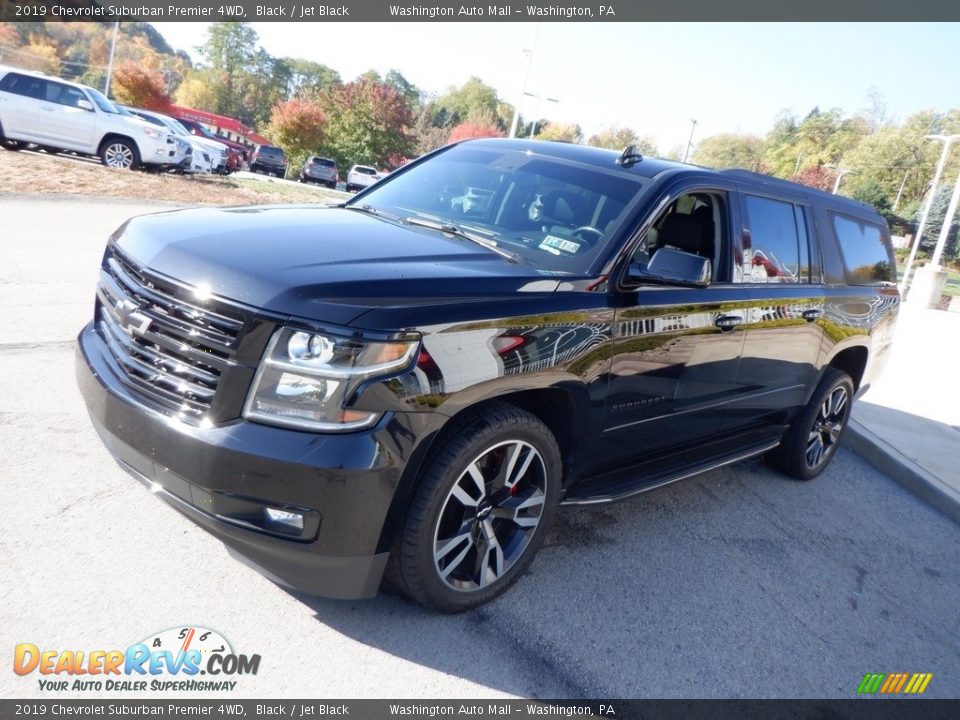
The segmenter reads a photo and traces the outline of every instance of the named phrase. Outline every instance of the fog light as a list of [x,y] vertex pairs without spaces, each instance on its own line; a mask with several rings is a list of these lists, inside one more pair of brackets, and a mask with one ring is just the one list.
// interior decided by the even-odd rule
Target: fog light
[[264,510],[266,516],[269,521],[287,526],[302,531],[304,526],[304,519],[301,514],[267,507]]

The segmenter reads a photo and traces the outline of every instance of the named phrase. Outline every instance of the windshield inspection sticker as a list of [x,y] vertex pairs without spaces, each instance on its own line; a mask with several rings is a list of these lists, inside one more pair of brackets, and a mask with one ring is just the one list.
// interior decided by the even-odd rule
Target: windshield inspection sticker
[[575,254],[580,250],[580,244],[566,239],[551,235],[547,235],[539,246],[540,249],[559,255],[561,251],[571,254]]

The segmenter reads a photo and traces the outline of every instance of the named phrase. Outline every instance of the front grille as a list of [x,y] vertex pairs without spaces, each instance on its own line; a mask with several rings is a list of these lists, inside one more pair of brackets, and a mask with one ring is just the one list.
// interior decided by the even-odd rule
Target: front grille
[[234,363],[232,359],[243,327],[243,319],[219,308],[208,307],[211,302],[194,299],[189,288],[152,276],[116,252],[111,252],[101,270],[98,294],[101,309],[98,314],[97,329],[122,372],[122,378],[130,389],[188,421],[200,422],[210,409],[223,371]]

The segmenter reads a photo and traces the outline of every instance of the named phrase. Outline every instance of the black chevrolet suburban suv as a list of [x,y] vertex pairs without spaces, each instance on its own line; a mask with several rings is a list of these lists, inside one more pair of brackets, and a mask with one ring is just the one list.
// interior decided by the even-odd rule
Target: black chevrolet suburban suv
[[223,541],[230,551],[279,583],[327,597],[353,598],[374,595],[383,579],[423,605],[451,612],[474,607],[500,594],[522,574],[543,541],[560,504],[603,504],[761,453],[785,474],[807,481],[825,469],[841,440],[855,394],[875,376],[891,340],[899,304],[888,227],[872,208],[855,201],[741,170],[717,171],[576,145],[494,139],[453,144],[417,160],[341,205],[183,210],[131,219],[110,238],[102,263],[93,321],[79,333],[77,377],[95,427],[120,464],[165,500]]

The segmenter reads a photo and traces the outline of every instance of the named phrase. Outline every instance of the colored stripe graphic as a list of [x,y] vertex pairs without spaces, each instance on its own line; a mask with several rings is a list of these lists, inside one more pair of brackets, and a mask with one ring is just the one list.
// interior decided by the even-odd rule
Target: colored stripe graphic
[[860,685],[857,690],[858,693],[871,694],[875,693],[879,688],[881,683],[886,676],[885,674],[871,673],[866,673]]
[[930,673],[894,673],[890,674],[880,673],[866,673],[855,691],[859,694],[872,694],[876,693],[887,694],[922,694],[934,676]]

